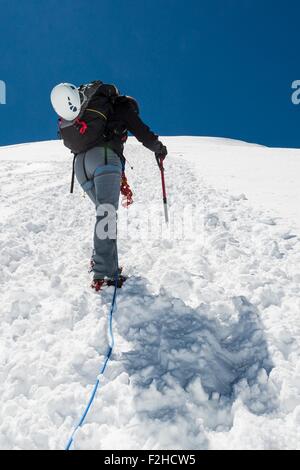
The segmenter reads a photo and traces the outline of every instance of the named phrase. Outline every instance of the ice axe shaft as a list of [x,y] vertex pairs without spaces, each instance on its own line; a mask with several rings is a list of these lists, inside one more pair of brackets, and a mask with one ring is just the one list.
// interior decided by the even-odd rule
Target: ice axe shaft
[[163,165],[163,159],[159,158],[158,164],[159,162],[159,167],[161,174],[162,189],[163,197],[164,212],[166,224],[168,224],[169,220],[168,211],[167,198],[165,181],[164,170],[165,172]]

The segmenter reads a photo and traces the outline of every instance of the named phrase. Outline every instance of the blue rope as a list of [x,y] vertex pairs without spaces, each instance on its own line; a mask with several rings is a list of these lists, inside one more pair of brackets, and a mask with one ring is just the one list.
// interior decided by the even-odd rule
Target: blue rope
[[[113,350],[114,344],[113,328],[112,327],[113,313],[115,308],[116,302],[117,291],[118,279],[118,272],[116,272],[115,279],[115,284],[114,291],[109,317],[109,326],[108,330],[109,336],[109,346],[108,351],[106,355],[105,360],[99,375],[103,375],[105,371]],[[84,423],[87,415],[92,405],[96,395],[98,389],[100,384],[99,378],[98,377],[95,384],[88,403],[81,417],[70,438],[65,449],[67,451],[69,451],[74,441],[74,438],[78,430]]]

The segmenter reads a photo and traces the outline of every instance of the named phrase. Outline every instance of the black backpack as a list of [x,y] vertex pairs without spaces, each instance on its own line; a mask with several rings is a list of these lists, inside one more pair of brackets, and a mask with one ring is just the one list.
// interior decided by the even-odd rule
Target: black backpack
[[109,119],[113,112],[113,106],[114,102],[119,95],[117,88],[113,85],[104,84],[100,81],[94,81],[89,84],[80,86],[79,90],[81,97],[81,111],[78,117],[72,121],[67,121],[61,118],[59,120],[59,132],[65,146],[69,148],[74,154],[85,152],[95,146],[105,142],[107,137],[106,130]]

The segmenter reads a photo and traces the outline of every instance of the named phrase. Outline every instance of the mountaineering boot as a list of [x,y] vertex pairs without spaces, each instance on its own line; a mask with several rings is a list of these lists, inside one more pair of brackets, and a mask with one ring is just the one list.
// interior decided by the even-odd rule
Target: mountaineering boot
[[117,281],[116,280],[115,278],[111,278],[106,280],[106,285],[109,286],[117,286],[117,288],[121,288],[124,283],[127,279],[127,277],[123,275],[120,274],[122,273],[119,273]]
[[115,277],[100,279],[94,279],[91,285],[92,288],[97,292],[99,292],[103,287],[108,286],[116,286],[117,288],[121,288],[126,280],[127,280],[127,277],[121,274],[123,268],[119,268],[118,271],[118,277],[116,281]]

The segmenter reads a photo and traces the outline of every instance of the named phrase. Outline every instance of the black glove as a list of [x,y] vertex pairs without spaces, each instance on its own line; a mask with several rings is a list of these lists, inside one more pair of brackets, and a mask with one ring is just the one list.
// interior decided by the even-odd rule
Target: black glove
[[156,152],[155,155],[159,168],[160,168],[160,166],[161,162],[165,159],[168,154],[168,152],[166,146],[162,145],[159,151],[160,152]]

